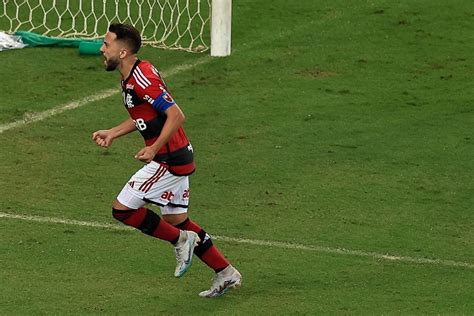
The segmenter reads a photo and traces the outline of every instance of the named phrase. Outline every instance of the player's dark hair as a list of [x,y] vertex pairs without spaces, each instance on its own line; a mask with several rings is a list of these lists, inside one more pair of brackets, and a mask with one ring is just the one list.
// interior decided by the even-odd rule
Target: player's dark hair
[[141,38],[140,34],[136,28],[130,25],[119,23],[112,23],[109,27],[109,32],[116,33],[117,39],[122,41],[126,43],[130,50],[133,54],[137,53],[141,46]]

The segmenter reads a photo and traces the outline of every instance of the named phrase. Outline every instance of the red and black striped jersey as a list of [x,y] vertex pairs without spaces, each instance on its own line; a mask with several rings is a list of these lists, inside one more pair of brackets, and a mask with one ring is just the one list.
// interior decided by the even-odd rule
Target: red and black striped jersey
[[[156,68],[148,61],[137,60],[132,69],[128,78],[122,78],[121,83],[123,94],[124,104],[132,119],[133,119],[138,130],[144,138],[146,146],[152,145],[156,140],[160,134],[166,120],[165,110],[175,104],[165,84]],[[168,165],[171,173],[178,175],[188,175],[194,172],[195,166],[192,147],[182,127],[180,127],[173,135],[170,139],[158,152],[154,160]]]

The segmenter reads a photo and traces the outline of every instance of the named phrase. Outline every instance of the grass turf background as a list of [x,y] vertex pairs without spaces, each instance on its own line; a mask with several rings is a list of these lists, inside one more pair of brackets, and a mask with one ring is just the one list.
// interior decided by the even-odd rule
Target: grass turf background
[[[211,233],[229,236],[345,248],[410,256],[474,262],[472,158],[473,91],[469,84],[472,73],[473,5],[468,1],[367,2],[301,1],[289,7],[284,1],[234,2],[233,51],[231,57],[214,59],[191,70],[164,78],[187,116],[186,129],[196,151],[198,170],[191,179],[192,197],[191,215]],[[4,313],[133,313],[138,304],[144,313],[286,313],[470,313],[473,309],[473,269],[397,263],[292,250],[272,249],[225,242],[216,242],[244,274],[244,288],[214,302],[202,301],[195,295],[208,285],[211,274],[198,262],[183,280],[176,281],[170,275],[174,260],[169,246],[136,234],[1,220],[2,291]],[[12,213],[52,216],[110,223],[110,203],[130,175],[141,165],[131,158],[142,144],[138,134],[118,140],[106,151],[93,145],[89,136],[97,129],[110,127],[127,117],[118,95],[0,135],[1,210]],[[80,57],[74,49],[38,48],[1,52],[0,65],[4,70],[0,122],[5,124],[28,113],[41,111],[118,85],[118,74],[103,71],[101,57]],[[162,72],[209,57],[144,48],[140,57],[151,60]]]

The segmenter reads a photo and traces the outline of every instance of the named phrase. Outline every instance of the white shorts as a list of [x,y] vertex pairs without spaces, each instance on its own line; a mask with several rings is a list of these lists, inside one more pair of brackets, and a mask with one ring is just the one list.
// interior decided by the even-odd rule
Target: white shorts
[[135,209],[142,207],[148,203],[152,203],[160,206],[162,214],[179,214],[186,213],[189,205],[189,176],[177,176],[170,173],[167,167],[153,161],[144,166],[134,174],[123,188],[117,197],[117,200],[128,208]]

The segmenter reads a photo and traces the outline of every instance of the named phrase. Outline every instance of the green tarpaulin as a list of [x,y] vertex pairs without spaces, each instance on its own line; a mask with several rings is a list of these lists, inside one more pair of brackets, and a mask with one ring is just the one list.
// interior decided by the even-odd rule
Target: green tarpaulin
[[75,47],[78,47],[81,54],[100,54],[100,47],[103,43],[103,39],[92,39],[64,38],[50,37],[42,35],[37,34],[32,32],[21,31],[17,31],[15,34],[16,36],[20,36],[24,44],[27,44],[29,47],[44,46]]

